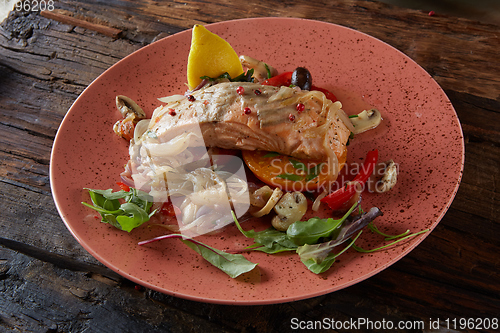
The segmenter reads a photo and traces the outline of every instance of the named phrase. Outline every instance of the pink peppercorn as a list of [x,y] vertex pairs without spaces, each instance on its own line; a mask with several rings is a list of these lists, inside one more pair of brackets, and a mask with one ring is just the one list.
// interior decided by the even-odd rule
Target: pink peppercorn
[[195,101],[195,97],[193,95],[189,95],[188,97],[188,101],[193,102]]
[[176,111],[174,109],[170,109],[169,108],[168,113],[170,116],[175,116],[176,115]]
[[249,107],[245,107],[244,109],[244,113],[245,115],[249,115],[251,113],[251,109]]
[[262,94],[261,90],[258,89],[253,92],[257,95],[261,95]]
[[244,93],[244,88],[241,86],[239,86],[236,90],[236,91],[239,95],[243,95]]
[[430,16],[434,16],[435,14],[435,12],[433,11],[431,11],[427,14]]
[[304,111],[305,109],[305,105],[301,103],[298,103],[296,106],[296,110],[300,113]]
[[295,119],[295,115],[291,114],[289,116],[289,120],[292,121],[296,120]]

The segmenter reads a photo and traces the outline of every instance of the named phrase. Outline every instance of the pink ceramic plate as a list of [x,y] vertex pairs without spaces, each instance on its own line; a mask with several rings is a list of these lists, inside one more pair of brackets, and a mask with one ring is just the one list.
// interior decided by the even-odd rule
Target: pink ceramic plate
[[[396,262],[419,244],[428,234],[421,235],[384,251],[365,255],[349,249],[327,273],[316,275],[308,271],[295,254],[287,253],[272,256],[261,253],[244,254],[249,260],[259,263],[258,268],[236,279],[232,279],[206,262],[193,251],[177,240],[167,240],[140,247],[137,242],[161,234],[162,230],[144,227],[129,233],[120,231],[95,219],[92,211],[79,203],[90,199],[84,188],[114,188],[128,156],[127,143],[112,133],[112,124],[121,117],[114,107],[114,97],[119,94],[131,97],[150,115],[159,103],[156,98],[186,91],[186,65],[192,31],[184,31],[144,47],[115,64],[92,83],[75,102],[61,124],[53,147],[50,172],[52,191],[59,212],[66,225],[80,244],[102,263],[134,282],[164,293],[198,301],[232,304],[261,304],[293,301],[336,291],[366,279]],[[413,232],[434,228],[445,214],[458,188],[463,166],[464,148],[461,128],[451,103],[435,81],[420,67],[408,57],[390,46],[372,37],[344,27],[321,22],[288,18],[258,18],[209,24],[209,29],[229,41],[237,52],[267,61],[281,71],[292,70],[298,66],[306,66],[312,74],[315,84],[333,91],[342,102],[348,114],[357,113],[367,106],[377,107],[383,113],[384,123],[377,130],[357,136],[350,146],[349,161],[357,161],[373,148],[379,148],[381,160],[394,159],[399,165],[400,171],[398,185],[385,195],[364,196],[363,207],[378,206],[385,214],[375,222],[386,233],[397,234],[409,229]],[[231,226],[218,235],[200,237],[201,241],[220,249],[235,249],[252,243]],[[369,248],[383,245],[381,237],[365,231],[358,242],[360,246]],[[262,225],[244,225],[245,228],[266,228]]]

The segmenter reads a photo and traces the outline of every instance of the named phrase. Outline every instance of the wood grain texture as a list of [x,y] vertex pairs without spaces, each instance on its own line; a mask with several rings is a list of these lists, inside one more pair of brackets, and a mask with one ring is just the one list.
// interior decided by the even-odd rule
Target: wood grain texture
[[[466,20],[402,9],[372,1],[229,1],[122,1],[59,0],[56,6],[61,12],[70,13],[77,19],[123,31],[117,40],[94,31],[48,19],[36,13],[13,13],[0,27],[0,131],[0,221],[0,331],[70,332],[128,332],[137,331],[160,332],[289,332],[291,318],[306,320],[365,318],[373,320],[425,320],[441,318],[498,317],[500,311],[499,262],[500,114],[500,65],[498,61],[500,27]],[[75,99],[102,72],[127,55],[159,38],[190,28],[196,23],[207,23],[256,16],[276,16],[310,18],[344,25],[372,35],[401,50],[427,70],[446,92],[458,113],[466,139],[466,161],[462,183],[455,200],[442,221],[429,237],[406,257],[381,273],[352,287],[324,296],[297,302],[265,306],[239,307],[197,303],[138,288],[101,265],[78,244],[61,221],[51,197],[48,171],[51,147],[59,124]]]

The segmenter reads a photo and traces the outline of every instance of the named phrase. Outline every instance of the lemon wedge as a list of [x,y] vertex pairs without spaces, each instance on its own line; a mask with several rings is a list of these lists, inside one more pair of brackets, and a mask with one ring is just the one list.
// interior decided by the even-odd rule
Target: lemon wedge
[[209,31],[203,25],[194,25],[192,32],[192,38],[187,67],[187,76],[188,84],[191,89],[195,88],[203,80],[199,77],[206,76],[214,78],[219,76],[227,72],[233,78],[243,73],[243,69],[237,54],[228,42],[215,34]]

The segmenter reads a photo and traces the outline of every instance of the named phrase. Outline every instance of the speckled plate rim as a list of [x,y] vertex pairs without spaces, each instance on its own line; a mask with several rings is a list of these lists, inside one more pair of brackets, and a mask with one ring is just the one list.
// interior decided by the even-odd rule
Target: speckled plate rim
[[[50,172],[51,189],[57,209],[65,224],[72,234],[87,251],[105,265],[132,281],[152,289],[181,298],[211,303],[248,305],[253,304],[270,304],[287,302],[314,297],[342,289],[360,282],[380,272],[396,262],[406,255],[426,238],[430,232],[414,238],[409,245],[394,258],[368,273],[332,288],[304,294],[299,293],[281,297],[254,300],[250,299],[243,300],[219,299],[171,291],[146,282],[129,273],[118,270],[113,263],[107,260],[90,246],[86,242],[73,228],[72,223],[65,218],[65,212],[67,208],[60,205],[58,198],[65,195],[59,192],[56,185],[57,184],[56,173],[53,162],[55,158],[54,153],[59,142],[68,138],[61,136],[58,130],[51,155]],[[342,26],[324,22],[293,18],[252,18],[222,22],[206,25],[210,30],[228,24],[244,24],[250,21],[258,21],[262,22],[273,21],[292,21],[297,24],[304,22],[330,26],[336,29],[353,31],[359,35],[377,42],[406,58],[420,69],[423,75],[428,75],[425,70],[401,52],[383,41],[361,32]],[[456,114],[450,102],[450,109],[457,121],[457,129],[459,133],[461,150],[460,155],[460,169],[455,176],[456,185],[452,190],[447,202],[439,209],[439,213],[429,228],[431,232],[441,220],[450,206],[457,192],[462,176],[465,154],[462,130]],[[164,38],[135,52],[116,63],[95,80],[97,80],[114,67],[121,66],[124,61],[128,61],[132,57],[157,43],[165,43]],[[75,101],[72,107],[68,112],[62,122],[60,128],[64,126],[69,118],[76,112],[73,108],[80,100],[86,98],[87,91],[93,87],[91,83]],[[439,86],[431,77],[431,83]],[[191,33],[187,30],[179,33]]]

